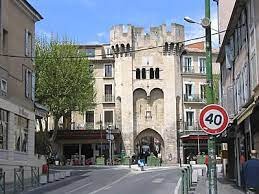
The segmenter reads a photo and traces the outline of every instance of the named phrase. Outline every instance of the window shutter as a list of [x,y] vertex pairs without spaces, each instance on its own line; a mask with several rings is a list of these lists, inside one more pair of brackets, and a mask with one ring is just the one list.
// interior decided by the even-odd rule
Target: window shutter
[[232,52],[230,46],[231,45],[227,45],[225,46],[226,60],[226,67],[227,69],[231,69],[233,65],[232,55],[231,52]]
[[25,56],[29,56],[29,34],[28,29],[25,29]]
[[25,74],[25,95],[28,99],[29,95],[29,71],[30,70],[26,69]]
[[31,36],[31,45],[32,43],[31,48],[31,55],[33,61],[35,57],[35,40],[34,36]]
[[31,89],[32,101],[35,101],[35,74],[33,71],[32,75],[31,80],[32,78],[32,85]]
[[229,50],[230,54],[229,52],[230,55],[230,59],[233,63],[234,59],[234,38],[232,35],[230,39],[230,45],[229,43],[230,49],[229,47],[230,51]]
[[229,86],[227,89],[227,94],[226,99],[228,99],[224,102],[226,103],[225,105],[227,108],[229,115],[233,116],[234,114],[234,106],[235,108],[234,99],[234,90],[233,86]]
[[191,84],[191,95],[194,95],[194,84],[195,83]]

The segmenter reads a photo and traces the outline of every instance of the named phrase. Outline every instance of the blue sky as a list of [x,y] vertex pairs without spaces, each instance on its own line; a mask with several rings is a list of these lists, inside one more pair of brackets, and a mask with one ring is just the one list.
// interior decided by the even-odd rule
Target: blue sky
[[[144,27],[147,31],[150,26],[159,25],[163,23],[168,24],[172,22],[183,24],[185,25],[186,39],[202,35],[204,30],[200,26],[193,24],[188,24],[182,20],[185,16],[189,16],[199,21],[204,15],[204,0],[121,0],[28,0],[42,15],[44,19],[36,24],[36,32],[39,34],[44,34],[47,36],[58,34],[60,36],[66,36],[74,40],[78,43],[84,44],[99,43],[109,43],[109,31],[112,26],[118,24],[131,24]],[[215,29],[217,25],[216,16],[216,3],[212,1],[212,20],[213,26]]]

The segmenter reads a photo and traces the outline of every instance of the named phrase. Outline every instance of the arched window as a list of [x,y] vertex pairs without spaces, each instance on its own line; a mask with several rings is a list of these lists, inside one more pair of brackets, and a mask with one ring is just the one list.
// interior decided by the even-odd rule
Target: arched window
[[146,79],[146,69],[144,68],[142,68],[142,79]]
[[118,58],[119,49],[119,45],[117,44],[116,43],[116,48],[115,53],[116,51],[116,57]]
[[140,79],[140,69],[138,67],[136,70],[136,79]]
[[130,45],[129,42],[126,46],[126,52],[125,56],[131,56],[130,49]]
[[170,52],[172,53],[174,49],[174,43],[170,43]]
[[154,79],[154,69],[152,68],[150,68],[150,79]]
[[121,44],[121,54],[120,54],[122,58],[125,53],[125,48],[124,44]]
[[159,68],[156,68],[155,71],[155,79],[159,79]]
[[167,55],[169,47],[168,43],[166,41],[164,48],[164,55]]

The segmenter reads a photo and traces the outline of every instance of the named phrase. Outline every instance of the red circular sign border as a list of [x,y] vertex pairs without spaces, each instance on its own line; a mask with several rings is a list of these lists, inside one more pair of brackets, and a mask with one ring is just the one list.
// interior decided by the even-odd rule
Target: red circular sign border
[[[211,135],[217,135],[221,133],[226,129],[229,122],[229,118],[227,113],[224,108],[216,104],[212,104],[205,106],[202,110],[200,114],[199,120],[199,124],[203,131]],[[208,129],[206,126],[203,120],[203,118],[206,112],[212,109],[217,110],[221,112],[224,118],[224,122],[223,123],[219,128],[215,130],[216,129]],[[205,129],[206,127],[207,129]]]

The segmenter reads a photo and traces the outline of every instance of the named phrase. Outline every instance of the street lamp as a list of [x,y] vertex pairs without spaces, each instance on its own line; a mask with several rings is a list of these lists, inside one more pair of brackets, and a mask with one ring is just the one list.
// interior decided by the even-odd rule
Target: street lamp
[[111,166],[112,160],[112,127],[109,123],[108,128],[108,134],[109,148],[109,162]]
[[183,18],[185,19],[184,20],[189,23],[193,23],[200,24],[200,23],[194,20],[187,16]]
[[[204,29],[205,27],[206,37],[206,70],[207,68],[206,75],[207,84],[206,87],[206,94],[207,104],[213,104],[214,102],[213,80],[212,71],[212,58],[211,37],[211,31],[210,8],[210,0],[205,0],[205,17],[200,24]],[[213,135],[209,135],[208,142],[209,168],[209,194],[217,194],[217,181],[216,162],[216,153],[215,155],[216,148],[215,143],[216,139]],[[199,23],[186,16],[184,20],[190,23]]]
[[217,32],[219,31],[211,27],[211,22],[209,18],[205,18],[201,20],[203,21],[200,22],[196,21],[193,19],[187,16],[183,18],[185,19],[184,20],[189,23],[201,25],[202,27],[207,28],[210,26],[211,30],[213,30]]

